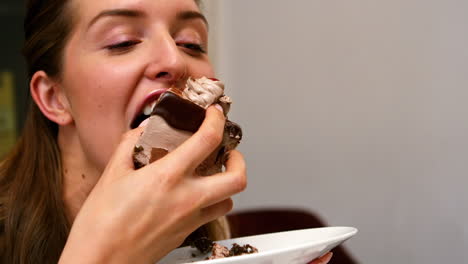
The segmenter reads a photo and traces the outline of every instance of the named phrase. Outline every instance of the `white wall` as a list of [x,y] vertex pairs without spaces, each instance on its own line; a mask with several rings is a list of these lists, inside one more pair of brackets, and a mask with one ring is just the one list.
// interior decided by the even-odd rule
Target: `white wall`
[[466,190],[468,183],[468,0],[396,0],[386,1],[364,0],[233,0],[229,1],[213,0],[219,12],[210,27],[216,32],[215,61],[221,78],[227,83],[228,93],[235,100],[230,118],[242,124],[246,136],[240,147],[248,162],[249,186],[246,192],[236,197],[236,209],[276,206],[304,207],[318,213],[331,225],[356,226],[360,231],[357,236],[345,244],[362,263],[392,264],[397,263],[468,263],[468,195]]

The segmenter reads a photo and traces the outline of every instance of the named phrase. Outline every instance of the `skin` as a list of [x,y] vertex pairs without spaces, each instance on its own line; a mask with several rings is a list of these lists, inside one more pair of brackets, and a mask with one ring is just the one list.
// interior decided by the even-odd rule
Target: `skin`
[[[185,237],[201,225],[225,215],[232,207],[231,196],[244,190],[246,186],[246,169],[242,155],[237,151],[232,151],[225,172],[208,177],[195,176],[194,170],[221,142],[225,119],[221,111],[214,107],[208,108],[206,118],[199,131],[175,150],[163,158],[139,170],[134,170],[131,156],[132,150],[143,128],[130,129],[130,125],[147,95],[158,89],[166,89],[174,85],[181,85],[189,77],[214,77],[212,66],[205,51],[207,47],[207,24],[198,14],[200,11],[193,0],[81,0],[71,2],[74,21],[74,28],[66,45],[61,76],[53,78],[42,71],[35,73],[30,84],[31,94],[44,115],[59,125],[58,141],[64,166],[64,199],[68,216],[73,225],[63,253],[59,263],[154,263],[181,244]],[[116,14],[101,15],[111,9],[127,10]]]
[[329,262],[331,259],[333,255],[333,253],[332,252],[328,252],[328,253],[321,257],[307,264],[325,264],[329,263]]

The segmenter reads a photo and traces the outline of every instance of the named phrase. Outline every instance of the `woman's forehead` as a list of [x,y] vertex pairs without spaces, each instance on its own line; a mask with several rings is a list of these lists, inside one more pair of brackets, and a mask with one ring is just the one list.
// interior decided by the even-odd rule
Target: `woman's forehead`
[[89,23],[103,12],[111,10],[139,10],[148,14],[152,17],[158,17],[167,16],[182,10],[199,10],[198,5],[195,0],[72,0],[71,9],[73,16],[77,18],[80,23]]

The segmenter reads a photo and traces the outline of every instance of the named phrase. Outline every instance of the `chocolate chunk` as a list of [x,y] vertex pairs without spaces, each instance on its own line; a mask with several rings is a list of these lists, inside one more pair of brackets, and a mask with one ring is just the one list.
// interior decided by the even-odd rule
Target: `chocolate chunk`
[[209,252],[212,250],[214,242],[206,237],[201,237],[197,239],[196,239],[191,242],[191,246],[197,249],[202,253],[204,254]]
[[199,253],[205,254],[211,251],[211,255],[205,259],[216,259],[242,255],[249,254],[258,253],[258,249],[254,247],[249,244],[246,244],[242,246],[236,243],[234,243],[230,249],[209,239],[205,237],[201,237],[191,242],[191,246],[196,248],[201,252]]
[[168,154],[168,151],[164,149],[160,148],[152,148],[151,153],[151,157],[149,162],[151,163],[163,157],[167,154]]
[[135,169],[139,169],[145,166],[146,164],[142,162],[138,159],[138,156],[134,155],[133,156],[133,161],[134,167]]
[[226,120],[224,131],[225,131],[225,137],[223,140],[223,145],[226,146],[227,150],[231,150],[237,147],[237,146],[240,142],[243,136],[241,127],[236,123],[229,120]]
[[144,150],[142,146],[135,146],[134,149],[134,153],[138,153]]
[[207,258],[208,260],[224,258],[229,257],[229,252],[230,252],[228,248],[224,246],[217,243],[214,243],[211,256]]
[[239,244],[235,243],[232,246],[232,247],[229,252],[229,256],[235,256],[247,254],[257,253],[258,251],[258,249],[248,244],[241,246]]

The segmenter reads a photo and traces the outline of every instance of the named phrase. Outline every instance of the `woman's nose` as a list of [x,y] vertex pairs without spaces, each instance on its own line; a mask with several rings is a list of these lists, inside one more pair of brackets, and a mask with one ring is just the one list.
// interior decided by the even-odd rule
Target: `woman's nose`
[[185,60],[178,47],[174,41],[171,36],[163,36],[156,41],[151,47],[150,63],[149,63],[145,72],[145,76],[150,79],[153,80],[165,82],[172,84],[186,77],[187,66]]

